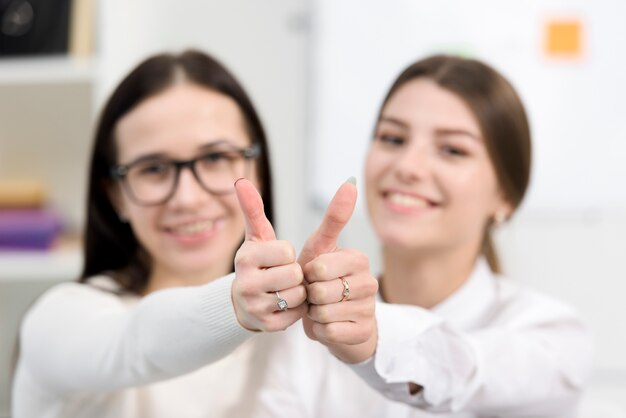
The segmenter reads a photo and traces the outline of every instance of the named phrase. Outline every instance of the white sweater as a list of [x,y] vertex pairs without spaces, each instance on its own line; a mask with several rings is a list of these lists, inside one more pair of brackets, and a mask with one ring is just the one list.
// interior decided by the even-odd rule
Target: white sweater
[[240,416],[246,412],[235,412],[243,407],[241,397],[255,381],[250,363],[260,363],[258,346],[266,343],[263,338],[249,339],[254,334],[241,327],[237,321],[231,301],[231,287],[234,273],[203,286],[166,289],[143,297],[122,292],[111,278],[102,276],[91,279],[88,284],[66,283],[56,286],[44,294],[28,313],[22,325],[20,355],[13,391],[13,413],[15,418],[174,417]]

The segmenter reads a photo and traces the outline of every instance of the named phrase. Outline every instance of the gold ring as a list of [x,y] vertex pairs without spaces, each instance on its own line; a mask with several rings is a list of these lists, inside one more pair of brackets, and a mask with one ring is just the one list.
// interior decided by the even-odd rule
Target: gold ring
[[340,278],[343,286],[342,297],[340,301],[341,302],[348,299],[350,295],[350,289],[348,281],[342,277]]

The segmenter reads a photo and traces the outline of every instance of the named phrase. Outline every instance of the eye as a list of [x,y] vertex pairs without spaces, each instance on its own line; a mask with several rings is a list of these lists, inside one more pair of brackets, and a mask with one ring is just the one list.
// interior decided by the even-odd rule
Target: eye
[[137,173],[141,176],[149,177],[152,176],[162,176],[168,173],[170,169],[170,164],[166,162],[151,162],[137,167]]
[[458,147],[447,145],[441,148],[442,153],[449,156],[456,156],[454,157],[461,156],[465,156],[468,154],[464,150]]
[[376,137],[377,141],[383,144],[391,146],[400,146],[404,144],[406,142],[405,139],[400,136],[396,135],[381,134]]
[[219,152],[212,152],[205,155],[201,158],[202,163],[207,164],[214,164],[222,162],[226,162],[232,160],[234,157],[233,153],[231,153],[224,151]]

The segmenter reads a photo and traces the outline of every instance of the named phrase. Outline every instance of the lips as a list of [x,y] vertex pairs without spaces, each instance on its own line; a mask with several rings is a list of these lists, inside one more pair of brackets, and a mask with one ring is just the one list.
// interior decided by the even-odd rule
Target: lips
[[416,194],[412,193],[403,192],[395,190],[384,191],[382,195],[386,206],[395,211],[400,212],[415,212],[435,207],[437,204],[432,200]]
[[405,194],[395,193],[390,193],[385,197],[392,203],[409,208],[426,208],[431,205],[425,200],[421,198],[414,196]]

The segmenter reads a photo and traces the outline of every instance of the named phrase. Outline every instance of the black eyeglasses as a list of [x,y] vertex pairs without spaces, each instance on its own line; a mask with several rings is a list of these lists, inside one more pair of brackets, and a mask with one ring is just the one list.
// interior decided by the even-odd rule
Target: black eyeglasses
[[172,160],[157,158],[141,160],[125,165],[118,165],[111,167],[111,176],[116,180],[120,181],[131,199],[138,204],[146,206],[163,204],[173,196],[176,190],[181,170],[186,167],[190,169],[198,182],[206,192],[216,195],[222,195],[234,192],[234,182],[239,178],[248,176],[252,160],[258,158],[261,153],[261,144],[254,144],[247,148],[239,148],[228,145],[220,145],[195,158],[188,160]]

